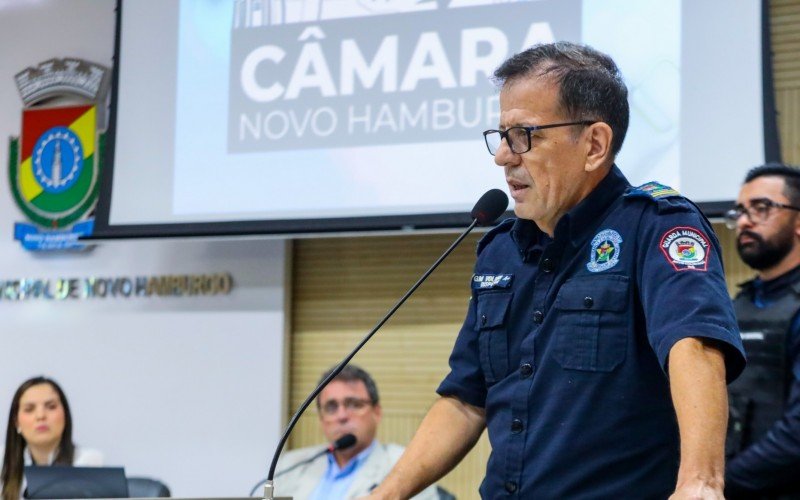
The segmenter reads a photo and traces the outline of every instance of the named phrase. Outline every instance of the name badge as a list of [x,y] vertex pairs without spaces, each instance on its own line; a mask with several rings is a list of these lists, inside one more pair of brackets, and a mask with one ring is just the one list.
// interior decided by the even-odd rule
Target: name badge
[[511,274],[501,274],[479,275],[473,275],[472,284],[472,290],[480,290],[498,288],[508,288],[511,286],[513,275]]
[[763,341],[765,337],[764,336],[763,332],[746,332],[742,331],[744,332],[740,332],[741,339],[744,341],[752,340],[757,341]]

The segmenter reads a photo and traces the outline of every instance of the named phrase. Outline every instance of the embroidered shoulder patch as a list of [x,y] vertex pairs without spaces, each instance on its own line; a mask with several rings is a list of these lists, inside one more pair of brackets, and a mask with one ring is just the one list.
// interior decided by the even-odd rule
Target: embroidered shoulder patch
[[511,284],[513,276],[512,274],[491,274],[487,275],[475,274],[472,280],[472,289],[479,290],[497,288],[508,288]]
[[644,197],[655,199],[663,198],[671,196],[680,196],[680,193],[671,187],[670,187],[654,181],[632,188],[625,196]]
[[660,243],[660,249],[667,260],[677,272],[690,270],[699,271],[707,271],[707,264],[711,249],[709,240],[703,232],[693,227],[675,227],[666,232],[662,237]]

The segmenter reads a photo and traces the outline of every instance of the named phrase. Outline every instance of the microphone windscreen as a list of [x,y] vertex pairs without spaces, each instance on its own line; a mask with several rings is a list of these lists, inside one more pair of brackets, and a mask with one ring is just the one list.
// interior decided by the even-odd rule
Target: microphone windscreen
[[333,450],[340,450],[349,448],[355,445],[357,441],[356,435],[351,434],[345,434],[345,435],[336,440],[333,444]]
[[508,197],[504,191],[495,188],[484,193],[474,206],[471,212],[471,217],[477,220],[479,225],[488,225],[494,222],[499,216],[503,214],[508,206]]

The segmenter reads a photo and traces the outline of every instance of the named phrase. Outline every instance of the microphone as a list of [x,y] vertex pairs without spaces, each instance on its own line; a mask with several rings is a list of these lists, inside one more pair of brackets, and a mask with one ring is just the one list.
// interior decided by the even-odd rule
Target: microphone
[[429,276],[477,225],[488,226],[503,214],[508,205],[508,197],[501,189],[492,189],[483,194],[471,211],[472,222],[450,246],[401,298],[346,357],[331,372],[304,401],[293,416],[280,440],[273,456],[268,475],[264,488],[264,500],[274,500],[274,484],[275,470],[279,456],[291,432],[302,414],[327,385],[331,382],[372,337],[392,316]]
[[355,445],[357,441],[357,437],[353,434],[349,433],[344,435],[332,443],[326,450],[328,452],[332,452],[349,448]]
[[[299,467],[307,464],[328,453],[332,453],[339,450],[343,450],[351,447],[355,445],[357,441],[356,435],[351,434],[346,434],[341,437],[319,452],[307,459],[299,462],[288,468],[277,473],[276,477],[289,472]],[[255,490],[252,491],[250,497],[252,494]]]
[[484,226],[492,223],[504,212],[508,205],[508,197],[502,190],[494,188],[483,194],[471,211],[471,217],[480,225]]
[[[348,433],[333,442],[326,448],[308,458],[293,465],[284,470],[280,471],[275,474],[276,477],[283,475],[295,469],[308,464],[328,453],[332,453],[336,451],[350,448],[356,444],[357,440],[356,436],[350,433]],[[250,492],[248,496],[252,497],[261,484],[268,479],[265,478],[257,482]]]

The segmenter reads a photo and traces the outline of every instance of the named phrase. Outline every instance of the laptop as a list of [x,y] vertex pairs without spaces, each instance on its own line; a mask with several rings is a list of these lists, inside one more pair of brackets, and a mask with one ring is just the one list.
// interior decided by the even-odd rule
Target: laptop
[[123,467],[83,467],[57,466],[25,466],[24,473],[27,483],[25,498],[34,499],[116,498],[128,498],[128,487]]

